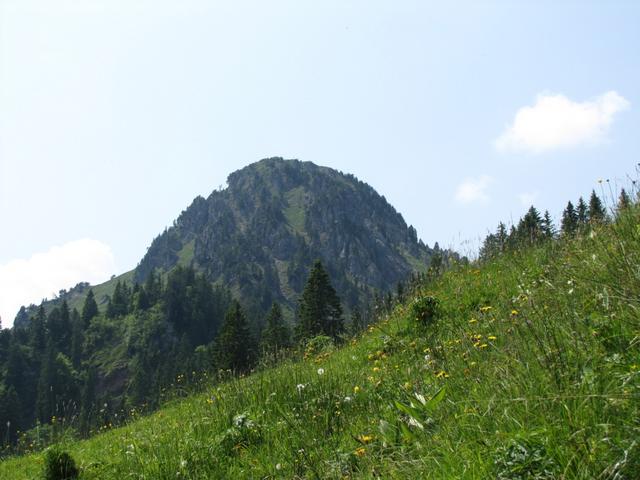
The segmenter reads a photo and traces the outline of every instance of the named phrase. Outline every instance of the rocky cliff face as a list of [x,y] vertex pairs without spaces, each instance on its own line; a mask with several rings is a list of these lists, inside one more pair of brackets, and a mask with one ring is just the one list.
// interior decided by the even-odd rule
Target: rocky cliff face
[[253,164],[231,174],[226,189],[214,192],[206,199],[199,197],[182,213],[173,226],[157,237],[136,269],[135,279],[142,282],[153,268],[166,271],[179,264],[190,264],[206,273],[209,279],[228,286],[252,308],[263,312],[275,300],[293,309],[302,289],[310,264],[317,259],[322,260],[330,274],[335,287],[347,305],[352,305],[370,295],[373,289],[388,290],[407,277],[412,271],[426,269],[432,251],[417,238],[415,229],[406,225],[401,215],[371,187],[352,176],[308,162],[270,158]]

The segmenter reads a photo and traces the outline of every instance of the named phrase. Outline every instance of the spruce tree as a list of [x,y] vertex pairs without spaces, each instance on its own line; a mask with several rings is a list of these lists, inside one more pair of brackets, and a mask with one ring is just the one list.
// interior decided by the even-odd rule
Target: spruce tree
[[73,309],[72,316],[72,327],[71,350],[71,359],[74,369],[78,370],[80,367],[82,358],[84,334],[83,329],[83,321],[75,308]]
[[542,219],[542,232],[543,236],[547,239],[552,239],[556,233],[554,225],[548,210],[546,210]]
[[627,193],[624,188],[622,188],[620,194],[618,201],[617,207],[617,211],[620,212],[626,209],[631,205],[631,201],[630,197]]
[[578,216],[571,201],[569,201],[566,208],[563,212],[561,222],[561,230],[563,235],[570,236],[574,235],[576,233],[578,226]]
[[606,221],[606,210],[603,205],[601,200],[595,192],[593,189],[590,198],[588,212],[590,222],[595,223],[600,223]]
[[337,339],[344,329],[340,299],[330,282],[328,275],[320,261],[316,261],[310,273],[299,303],[297,333],[299,340],[322,334]]
[[90,322],[98,313],[98,308],[97,304],[95,300],[94,294],[92,289],[90,289],[85,300],[82,311],[82,319],[85,329],[89,327]]
[[580,197],[578,202],[576,211],[577,217],[578,228],[583,229],[587,224],[589,220],[589,213],[588,208],[583,198]]
[[267,317],[261,339],[261,346],[263,351],[272,352],[287,348],[291,346],[291,334],[289,328],[283,319],[281,309],[279,304],[274,302]]
[[224,322],[217,338],[216,338],[214,358],[215,364],[218,369],[226,370],[230,370],[238,373],[246,371],[252,367],[255,357],[255,350],[248,323],[240,305],[237,301],[233,301],[225,317]]

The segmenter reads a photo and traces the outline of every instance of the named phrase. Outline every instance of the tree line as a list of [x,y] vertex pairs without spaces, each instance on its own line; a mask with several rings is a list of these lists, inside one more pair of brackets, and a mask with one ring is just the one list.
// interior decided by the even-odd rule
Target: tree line
[[209,383],[220,372],[240,374],[250,371],[260,360],[291,352],[311,338],[321,335],[339,343],[346,335],[357,333],[368,326],[373,310],[386,308],[383,295],[376,294],[373,306],[353,307],[350,322],[346,322],[341,301],[322,263],[318,260],[311,268],[298,305],[293,326],[285,319],[280,305],[274,302],[265,318],[250,321],[243,307],[226,287],[214,286],[191,267],[177,267],[164,277],[151,271],[143,284],[132,285],[119,281],[101,310],[92,289],[88,291],[82,309],[71,309],[65,299],[47,312],[43,304],[18,328],[0,330],[0,443],[25,449],[25,445],[37,443],[35,437],[60,426],[71,427],[81,436],[119,424],[142,407],[148,410],[155,408],[170,388],[178,388],[201,381]]
[[599,196],[593,189],[587,203],[581,196],[575,204],[569,201],[562,213],[559,230],[555,225],[548,211],[542,214],[532,205],[525,214],[517,223],[509,228],[503,222],[499,223],[495,233],[491,233],[486,236],[480,249],[479,256],[480,260],[487,260],[507,251],[514,250],[526,246],[540,244],[553,239],[572,237],[588,232],[597,225],[606,223],[611,220],[611,216],[623,211],[631,204],[632,200],[628,193],[622,188],[615,209],[610,215]]

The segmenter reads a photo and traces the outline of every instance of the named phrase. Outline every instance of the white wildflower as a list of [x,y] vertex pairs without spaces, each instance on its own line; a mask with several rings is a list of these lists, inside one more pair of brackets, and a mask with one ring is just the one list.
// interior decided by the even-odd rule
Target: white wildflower
[[325,371],[323,368],[320,368],[317,370],[317,374],[321,376],[322,375],[324,375]]

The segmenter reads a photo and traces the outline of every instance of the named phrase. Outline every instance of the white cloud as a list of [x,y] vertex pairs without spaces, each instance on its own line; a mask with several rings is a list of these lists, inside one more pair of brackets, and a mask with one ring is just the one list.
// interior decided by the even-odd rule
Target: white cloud
[[539,153],[557,149],[596,144],[604,140],[616,114],[629,108],[630,103],[615,91],[609,91],[592,100],[581,102],[575,102],[560,94],[539,94],[534,105],[522,107],[517,111],[513,122],[494,142],[496,149],[503,152],[510,151],[521,151]]
[[480,203],[485,204],[489,201],[489,197],[487,193],[487,189],[493,181],[492,177],[486,175],[482,175],[475,178],[466,178],[457,188],[455,194],[455,199],[458,203],[465,204]]
[[11,326],[15,316],[21,305],[37,304],[45,297],[51,298],[61,289],[66,289],[82,281],[98,283],[108,279],[115,269],[114,257],[110,247],[100,241],[89,239],[83,239],[50,248],[47,252],[34,254],[30,259],[17,259],[0,266],[0,315],[2,319],[2,326],[6,328]]
[[525,192],[518,194],[518,197],[523,206],[528,207],[532,206],[539,194],[539,192],[535,191],[533,192]]

